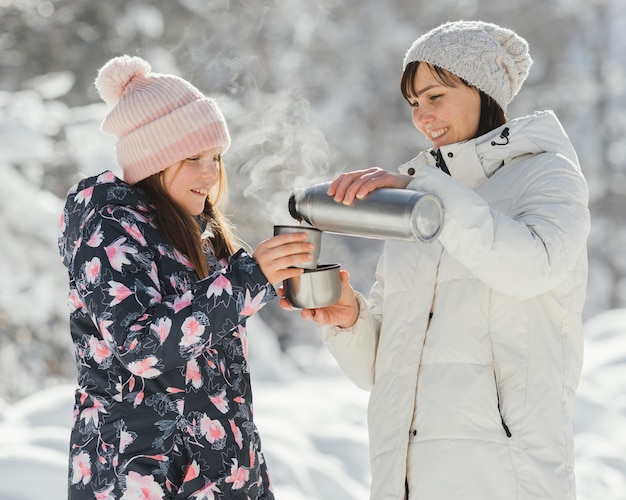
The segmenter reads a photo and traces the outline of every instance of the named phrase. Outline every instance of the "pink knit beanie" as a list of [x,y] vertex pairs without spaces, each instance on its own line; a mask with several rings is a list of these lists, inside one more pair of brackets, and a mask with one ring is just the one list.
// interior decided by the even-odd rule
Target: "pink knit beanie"
[[116,147],[117,160],[122,168],[125,182],[134,184],[192,155],[217,147],[224,153],[230,145],[230,137],[224,117],[214,100],[206,97],[191,84],[175,75],[152,73],[150,63],[138,57],[125,55],[110,60],[99,70],[95,85],[102,99],[114,107],[101,124],[101,130],[105,133],[119,137]]

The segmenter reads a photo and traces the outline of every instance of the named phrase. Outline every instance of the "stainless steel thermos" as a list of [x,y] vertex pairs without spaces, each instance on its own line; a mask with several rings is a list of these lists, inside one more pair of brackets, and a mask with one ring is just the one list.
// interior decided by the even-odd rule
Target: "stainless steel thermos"
[[379,239],[392,239],[413,241],[430,242],[438,236],[442,228],[444,214],[442,202],[439,197],[431,193],[423,193],[405,189],[383,188],[375,190],[361,200],[355,200],[351,206],[338,203],[327,193],[330,182],[315,185],[292,194],[288,203],[289,212],[295,220],[303,220],[320,230],[328,232]]

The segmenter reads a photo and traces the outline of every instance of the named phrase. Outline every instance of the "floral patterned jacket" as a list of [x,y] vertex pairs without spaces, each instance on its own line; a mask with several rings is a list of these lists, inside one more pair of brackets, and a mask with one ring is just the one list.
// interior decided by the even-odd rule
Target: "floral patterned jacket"
[[70,324],[76,359],[78,385],[75,396],[74,423],[71,438],[69,481],[69,498],[113,498],[274,499],[252,412],[252,398],[247,354],[246,319],[277,295],[252,256],[240,250],[224,266],[212,259],[213,274],[199,281],[187,258],[167,243],[152,221],[151,210],[142,191],[119,180],[110,171],[81,181],[70,189],[59,227],[59,251],[69,274]]

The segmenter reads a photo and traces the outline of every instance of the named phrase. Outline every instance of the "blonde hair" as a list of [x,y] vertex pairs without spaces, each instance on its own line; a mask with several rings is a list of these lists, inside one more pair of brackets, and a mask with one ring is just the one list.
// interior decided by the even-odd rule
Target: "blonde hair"
[[[207,277],[210,272],[205,254],[210,244],[217,259],[227,258],[236,252],[238,248],[247,246],[236,236],[233,226],[217,207],[219,203],[224,208],[227,195],[227,180],[222,161],[221,155],[219,161],[219,177],[218,181],[205,202],[204,210],[198,217],[199,221],[187,213],[174,201],[165,188],[161,179],[163,171],[153,175],[137,183],[137,187],[144,190],[154,211],[156,224],[168,243],[187,256],[200,279]],[[203,239],[203,226],[197,222],[206,223],[206,230],[210,231],[210,237]]]

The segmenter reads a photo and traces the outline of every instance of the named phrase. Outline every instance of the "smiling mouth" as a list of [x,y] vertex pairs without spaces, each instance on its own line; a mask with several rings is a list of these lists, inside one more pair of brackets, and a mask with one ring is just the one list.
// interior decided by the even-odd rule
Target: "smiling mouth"
[[448,130],[448,126],[444,128],[437,129],[435,130],[430,132],[430,136],[433,141],[445,134]]
[[197,194],[205,197],[208,196],[209,192],[208,190],[200,189],[192,189],[191,191],[195,194]]

